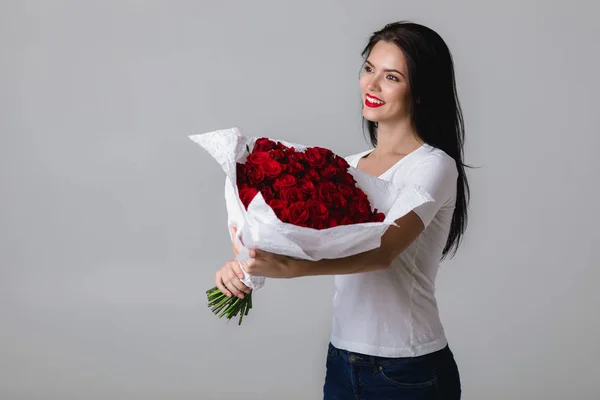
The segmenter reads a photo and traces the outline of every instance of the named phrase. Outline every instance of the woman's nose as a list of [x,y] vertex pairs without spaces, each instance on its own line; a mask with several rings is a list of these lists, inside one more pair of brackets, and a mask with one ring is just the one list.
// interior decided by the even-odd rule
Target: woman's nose
[[367,85],[367,88],[370,90],[378,90],[379,87],[377,79],[374,77],[370,79]]

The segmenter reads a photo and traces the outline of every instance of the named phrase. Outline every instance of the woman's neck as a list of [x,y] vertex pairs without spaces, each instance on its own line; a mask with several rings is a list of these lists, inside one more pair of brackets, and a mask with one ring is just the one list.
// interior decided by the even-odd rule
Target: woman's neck
[[377,145],[375,149],[371,154],[376,157],[380,156],[397,155],[405,155],[419,148],[423,143],[417,134],[409,119],[394,124],[384,123],[379,123],[377,129]]

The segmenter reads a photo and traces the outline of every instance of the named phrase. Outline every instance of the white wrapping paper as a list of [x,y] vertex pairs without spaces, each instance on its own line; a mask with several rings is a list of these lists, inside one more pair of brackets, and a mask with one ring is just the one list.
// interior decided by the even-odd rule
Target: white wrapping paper
[[[189,138],[202,147],[221,165],[226,176],[225,183],[225,199],[228,219],[227,224],[229,229],[236,225],[238,238],[243,247],[237,259],[243,261],[249,258],[248,249],[260,249],[277,254],[314,261],[325,258],[342,258],[374,249],[381,245],[381,238],[390,225],[396,225],[394,221],[403,216],[419,205],[433,201],[432,197],[419,186],[404,186],[400,187],[351,167],[348,172],[353,175],[359,187],[366,193],[373,207],[387,216],[383,222],[373,222],[340,226],[320,230],[292,225],[280,221],[259,192],[251,202],[246,211],[239,197],[236,182],[236,162],[244,163],[248,154],[247,145],[251,151],[254,143],[260,136],[246,136],[236,127],[202,134],[190,135]],[[264,283],[264,277],[251,276],[244,271],[245,276],[242,283],[255,290],[261,288]],[[269,138],[301,151],[309,146]]]

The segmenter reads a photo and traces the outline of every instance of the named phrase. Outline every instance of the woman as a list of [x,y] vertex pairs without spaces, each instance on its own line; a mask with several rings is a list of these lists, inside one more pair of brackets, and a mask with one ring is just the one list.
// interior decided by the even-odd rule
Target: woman
[[[398,22],[387,25],[372,35],[362,54],[365,60],[360,78],[363,105],[363,117],[374,149],[347,157],[349,164],[369,174],[401,184],[419,185],[433,197],[434,201],[417,207],[397,221],[398,227],[391,226],[383,236],[380,248],[350,257],[313,262],[295,260],[258,250],[251,251],[251,259],[243,265],[249,274],[277,278],[288,278],[312,275],[335,275],[335,292],[331,341],[328,349],[324,399],[459,399],[461,392],[459,373],[441,324],[434,292],[434,284],[439,265],[452,249],[456,252],[466,226],[469,189],[462,161],[464,129],[460,105],[456,94],[453,63],[450,51],[440,36],[429,28],[409,22]],[[229,262],[216,273],[216,284],[223,293],[242,296],[250,291],[239,280],[243,275],[237,262]]]

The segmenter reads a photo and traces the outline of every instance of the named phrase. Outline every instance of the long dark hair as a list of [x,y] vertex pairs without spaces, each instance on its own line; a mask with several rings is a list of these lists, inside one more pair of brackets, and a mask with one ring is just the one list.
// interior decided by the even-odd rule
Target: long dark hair
[[[361,55],[366,59],[377,42],[384,41],[395,44],[403,51],[407,64],[412,106],[412,119],[418,135],[424,142],[445,152],[455,160],[458,171],[456,207],[453,216],[447,241],[442,253],[442,260],[453,250],[452,257],[456,254],[467,225],[467,211],[470,195],[469,187],[463,162],[464,122],[455,84],[455,76],[451,52],[442,38],[434,30],[405,20],[388,24],[380,30],[373,33]],[[377,146],[377,123],[363,118],[363,132],[366,124],[370,141],[373,146]]]

